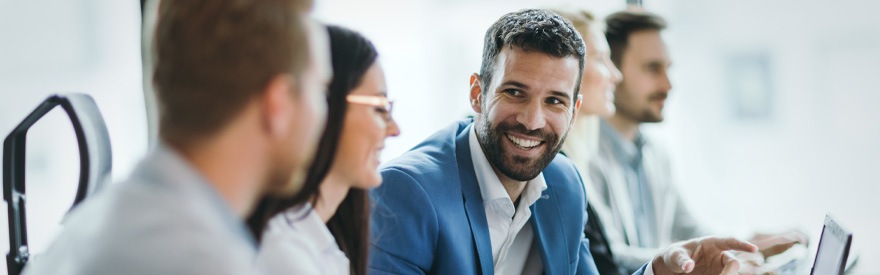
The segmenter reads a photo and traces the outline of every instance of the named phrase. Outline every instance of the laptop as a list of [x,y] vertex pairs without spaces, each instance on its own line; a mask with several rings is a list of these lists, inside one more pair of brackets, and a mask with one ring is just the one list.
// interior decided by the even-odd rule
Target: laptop
[[846,230],[829,215],[826,215],[815,255],[812,259],[812,266],[809,265],[808,259],[797,260],[793,260],[779,267],[778,274],[806,274],[808,270],[810,275],[838,275],[843,274],[846,269],[854,263],[847,263],[852,242],[852,233]]
[[848,257],[852,242],[852,233],[846,230],[832,219],[829,215],[826,215],[824,224],[818,246],[818,248],[813,266],[811,270],[811,275],[826,274],[843,274],[845,270]]

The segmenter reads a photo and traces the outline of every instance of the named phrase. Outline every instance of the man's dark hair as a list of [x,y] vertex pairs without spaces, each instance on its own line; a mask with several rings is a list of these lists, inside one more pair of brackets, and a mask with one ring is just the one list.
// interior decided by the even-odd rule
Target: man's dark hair
[[574,98],[577,97],[583,72],[586,49],[583,39],[570,22],[552,11],[536,9],[527,9],[516,12],[509,13],[503,16],[488,29],[485,36],[482,65],[480,70],[481,82],[484,93],[493,77],[492,73],[496,63],[498,54],[502,51],[504,47],[514,48],[525,51],[535,51],[558,57],[575,56],[578,60],[580,69],[574,92]]
[[606,26],[605,35],[611,51],[611,58],[614,64],[620,69],[623,53],[627,45],[630,34],[635,32],[648,30],[653,31],[659,31],[665,29],[667,25],[666,21],[658,15],[639,9],[633,9],[618,12],[610,15],[606,18]]

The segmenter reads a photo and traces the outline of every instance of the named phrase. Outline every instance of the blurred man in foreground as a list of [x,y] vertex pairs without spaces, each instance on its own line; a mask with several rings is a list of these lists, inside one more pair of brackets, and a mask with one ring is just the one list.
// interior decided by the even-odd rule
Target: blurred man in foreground
[[306,16],[312,4],[309,0],[232,0],[228,1],[190,0],[163,0],[160,6],[155,36],[156,65],[153,78],[160,107],[160,143],[136,168],[127,181],[111,186],[76,208],[66,219],[63,230],[46,252],[37,256],[24,272],[31,274],[259,274],[255,267],[256,245],[242,222],[261,196],[290,194],[298,189],[305,169],[310,163],[326,113],[325,90],[330,77],[326,32]]

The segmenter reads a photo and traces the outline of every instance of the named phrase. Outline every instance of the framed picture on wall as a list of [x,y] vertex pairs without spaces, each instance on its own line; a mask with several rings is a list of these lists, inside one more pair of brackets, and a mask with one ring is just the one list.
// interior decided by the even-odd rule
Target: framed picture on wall
[[740,120],[764,120],[772,118],[774,111],[774,100],[773,77],[771,67],[771,61],[769,55],[765,52],[759,52],[755,53],[738,53],[729,55],[726,60],[727,68],[728,87],[731,100],[731,109],[733,112],[733,117]]

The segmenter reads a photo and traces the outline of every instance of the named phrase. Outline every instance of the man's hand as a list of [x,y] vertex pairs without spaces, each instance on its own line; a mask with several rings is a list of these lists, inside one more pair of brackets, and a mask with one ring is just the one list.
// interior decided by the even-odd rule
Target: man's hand
[[742,252],[738,252],[733,254],[735,255],[740,264],[739,274],[743,275],[760,274],[767,274],[765,266],[766,261],[763,255],[759,253]]
[[703,237],[673,244],[662,250],[660,254],[655,257],[652,264],[654,273],[658,275],[677,274],[736,274],[741,266],[731,251],[756,252],[757,247],[749,243],[732,238]]
[[791,231],[779,234],[757,234],[749,240],[750,242],[756,245],[765,258],[780,254],[780,253],[784,252],[796,244],[807,244],[808,238],[806,234],[796,230]]

